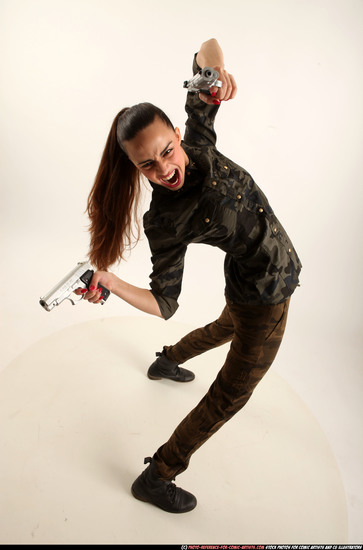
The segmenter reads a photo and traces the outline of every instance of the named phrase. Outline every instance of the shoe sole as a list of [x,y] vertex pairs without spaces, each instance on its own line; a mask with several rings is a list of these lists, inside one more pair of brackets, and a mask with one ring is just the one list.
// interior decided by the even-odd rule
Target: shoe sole
[[153,376],[149,374],[147,374],[148,378],[152,380],[163,380],[161,379],[169,380],[181,383],[184,383],[193,381],[195,378],[188,380],[179,380],[174,378],[168,377],[159,377]]
[[148,378],[152,380],[161,380],[162,378],[163,377],[158,377],[152,376],[149,374],[147,374]]
[[152,501],[142,497],[138,495],[134,492],[133,487],[131,487],[131,492],[135,499],[150,504],[159,508],[166,512],[170,513],[179,514],[186,513],[193,510],[196,506],[197,504],[191,508],[183,511],[171,510],[165,508],[157,504],[156,504]]
[[131,488],[131,492],[134,497],[135,498],[143,502],[152,503],[152,502],[144,498],[143,498],[136,494],[132,486]]

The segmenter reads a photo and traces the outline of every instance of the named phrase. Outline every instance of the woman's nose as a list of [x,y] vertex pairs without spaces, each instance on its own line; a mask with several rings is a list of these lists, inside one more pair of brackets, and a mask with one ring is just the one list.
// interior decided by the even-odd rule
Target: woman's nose
[[167,169],[168,171],[167,164],[167,160],[165,159],[160,159],[158,163],[159,173],[160,171],[161,176],[166,176],[167,174]]

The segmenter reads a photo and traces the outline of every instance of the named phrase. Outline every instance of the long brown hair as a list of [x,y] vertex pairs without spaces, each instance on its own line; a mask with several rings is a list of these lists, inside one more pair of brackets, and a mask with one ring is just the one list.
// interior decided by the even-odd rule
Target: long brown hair
[[138,216],[138,210],[140,195],[140,172],[129,159],[124,148],[124,144],[135,137],[142,130],[152,123],[157,115],[169,126],[174,128],[170,120],[164,112],[157,107],[149,103],[142,103],[129,108],[124,108],[118,113],[113,122],[110,130],[93,186],[89,195],[86,210],[90,220],[90,245],[89,258],[91,263],[99,270],[105,270],[114,263],[124,258],[125,251],[131,248],[134,240],[136,245],[140,237],[140,226]]

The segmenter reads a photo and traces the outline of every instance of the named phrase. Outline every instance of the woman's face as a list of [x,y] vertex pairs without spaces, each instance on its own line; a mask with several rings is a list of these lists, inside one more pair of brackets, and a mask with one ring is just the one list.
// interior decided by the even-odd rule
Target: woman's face
[[131,161],[145,177],[154,183],[162,186],[171,190],[178,190],[183,186],[185,175],[185,166],[189,163],[189,159],[181,146],[181,135],[178,128],[173,129],[165,124],[159,117],[155,117],[154,121],[148,126],[137,134],[132,140],[124,142],[124,147]]

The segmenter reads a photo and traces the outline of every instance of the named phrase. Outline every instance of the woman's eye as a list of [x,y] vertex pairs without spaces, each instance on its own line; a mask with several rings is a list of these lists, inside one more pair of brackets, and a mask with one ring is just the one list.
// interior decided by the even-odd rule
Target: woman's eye
[[167,155],[171,153],[173,149],[168,149],[165,153],[165,155]]

